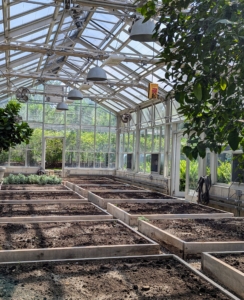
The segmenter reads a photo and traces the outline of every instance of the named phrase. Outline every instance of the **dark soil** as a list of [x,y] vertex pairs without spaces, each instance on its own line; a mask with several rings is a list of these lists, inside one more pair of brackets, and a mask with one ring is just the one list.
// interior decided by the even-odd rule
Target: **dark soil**
[[114,183],[119,184],[120,182],[113,181],[112,179],[108,179],[106,180],[82,180],[70,181],[71,183],[78,184],[108,184],[112,183],[112,184]]
[[148,244],[149,242],[120,223],[116,220],[112,221],[94,221],[72,222],[55,222],[35,223],[15,224],[11,223],[5,224],[0,224],[0,245],[3,250],[22,249],[29,248],[27,249],[46,248],[71,247],[87,246],[110,245],[141,244]]
[[80,187],[87,189],[93,187],[105,187],[103,188],[109,187],[113,187],[114,185],[115,189],[117,187],[121,187],[128,186],[128,185],[120,183],[121,182],[115,182],[111,181],[111,182],[104,184],[98,184],[92,183],[82,184],[74,183]]
[[63,185],[59,184],[55,185],[46,185],[30,184],[17,184],[7,185],[3,184],[1,188],[1,190],[41,190],[45,189],[52,190],[67,190],[67,188]]
[[113,192],[95,192],[95,194],[105,199],[172,199],[172,197],[170,196],[159,193],[153,192],[128,192],[122,193],[124,192],[119,193]]
[[32,200],[61,199],[81,199],[82,197],[75,193],[71,191],[65,191],[61,192],[57,191],[52,191],[51,189],[48,193],[48,188],[46,188],[45,191],[33,191],[35,192],[28,191],[24,192],[12,191],[1,192],[0,195],[0,200]]
[[157,227],[187,242],[192,242],[229,241],[244,241],[244,218],[224,218],[222,219],[184,219],[150,220],[150,223]]
[[206,206],[201,206],[197,204],[189,203],[123,203],[121,204],[117,204],[118,207],[131,214],[186,214],[191,214],[212,213],[220,213],[220,211],[216,209],[210,208]]
[[141,188],[134,186],[128,186],[120,185],[122,186],[116,185],[108,185],[106,186],[101,186],[95,187],[93,186],[89,187],[88,185],[87,189],[92,191],[101,190],[143,190],[143,188]]
[[171,259],[163,260],[135,259],[121,259],[119,260],[109,260],[70,262],[31,263],[12,265],[6,265],[0,266],[0,295],[1,299],[23,300],[29,299],[42,300],[103,300],[121,300],[125,299],[142,300],[210,300],[212,299],[225,300],[231,299],[210,284],[193,273],[186,267],[176,260]]
[[111,177],[99,176],[93,176],[85,175],[87,176],[82,176],[70,177],[66,177],[64,180],[71,182],[78,181],[84,181],[82,180],[88,181],[93,180],[91,181],[98,180],[115,180]]
[[84,204],[69,204],[63,203],[65,204],[20,204],[22,205],[16,204],[6,204],[0,205],[0,217],[11,217],[32,216],[57,216],[87,215],[106,215],[106,213],[90,203]]
[[227,264],[228,264],[238,270],[244,273],[244,253],[237,254],[237,253],[226,254],[222,254],[212,253],[210,254],[221,260]]

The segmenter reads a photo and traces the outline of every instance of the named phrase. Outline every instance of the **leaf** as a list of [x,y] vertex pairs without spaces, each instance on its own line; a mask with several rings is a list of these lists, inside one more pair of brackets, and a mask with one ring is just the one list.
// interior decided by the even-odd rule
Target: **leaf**
[[240,140],[239,135],[236,129],[234,129],[234,130],[230,132],[228,138],[228,142],[232,150],[237,150],[241,139]]
[[225,78],[221,77],[220,80],[220,86],[222,90],[225,90],[227,87],[227,80]]
[[185,155],[190,159],[192,159],[192,148],[189,146],[184,146],[182,150]]
[[198,82],[194,84],[193,91],[196,98],[200,101],[202,100],[202,87],[200,83]]
[[199,154],[200,157],[203,158],[206,156],[206,146],[201,142],[199,143],[198,143],[197,147]]

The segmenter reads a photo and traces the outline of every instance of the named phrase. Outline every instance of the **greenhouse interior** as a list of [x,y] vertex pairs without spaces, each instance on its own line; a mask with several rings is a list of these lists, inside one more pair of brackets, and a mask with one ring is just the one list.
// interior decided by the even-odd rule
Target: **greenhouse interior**
[[[239,217],[243,224],[244,206],[242,199],[244,192],[244,185],[237,182],[234,157],[243,151],[238,149],[234,151],[229,147],[218,154],[209,150],[204,158],[188,159],[182,149],[188,142],[188,138],[184,133],[184,116],[178,112],[179,104],[174,97],[165,97],[174,89],[170,79],[162,81],[168,69],[166,65],[160,63],[159,56],[163,49],[159,41],[152,37],[155,22],[152,29],[138,13],[137,7],[148,1],[120,0],[69,0],[33,0],[29,1],[15,0],[0,0],[0,110],[13,100],[21,104],[19,113],[21,122],[26,122],[33,131],[28,143],[23,142],[5,151],[0,151],[0,168],[4,167],[4,177],[21,174],[27,176],[40,172],[58,177],[63,186],[72,191],[80,198],[89,200],[109,212],[108,206],[101,206],[99,201],[91,196],[88,182],[84,182],[89,192],[84,192],[78,180],[114,178],[120,180],[125,186],[134,185],[136,190],[141,188],[163,194],[166,199],[189,202],[194,206],[199,200],[199,178],[211,178],[211,186],[207,205],[220,212],[219,217]],[[56,291],[42,298],[34,297],[33,290],[26,294],[20,293],[18,298],[14,292],[2,292],[2,280],[0,277],[0,299],[67,299],[71,292],[64,297]],[[221,291],[225,296],[201,298],[198,290],[197,295],[163,299],[238,299],[244,299],[243,274],[240,283],[243,291],[237,292],[229,287],[224,287]],[[62,254],[41,254],[18,257],[17,261],[36,261],[43,255],[43,260],[70,259],[86,258],[84,252]],[[153,293],[145,282],[140,295],[137,284],[132,288],[131,299],[162,299]],[[108,290],[106,297],[93,293],[81,296],[74,296],[69,299],[127,299],[124,291],[110,298]],[[240,241],[237,248],[208,248],[202,252],[227,251],[244,251],[244,242]],[[11,205],[17,203],[14,194],[19,192],[14,189],[12,196],[4,196],[3,182],[0,197],[1,206],[9,200]],[[17,251],[18,247],[14,248],[0,248],[0,265],[10,261],[4,257],[6,250]],[[30,205],[26,199],[22,203],[31,206],[42,199],[37,196],[30,196]],[[61,222],[62,218],[42,219],[38,213],[37,221],[52,221]],[[143,216],[137,225],[140,231],[147,219]],[[142,250],[128,251],[132,255],[143,255]],[[154,253],[147,250],[146,255],[162,254],[162,247],[160,252]],[[117,253],[109,256],[123,256],[123,252],[119,249]],[[139,33],[132,30],[140,21]],[[46,193],[54,191],[45,185],[43,189]],[[5,217],[2,222],[11,222],[7,213]],[[217,280],[214,288],[225,285]],[[64,200],[55,197],[50,202],[57,198],[61,207]],[[243,225],[235,225],[240,229],[243,235]],[[183,259],[188,255],[186,250],[179,250],[184,252]],[[154,240],[153,233],[146,238]],[[24,222],[18,214],[17,221]],[[148,229],[140,232],[146,235]],[[28,191],[25,187],[22,194]],[[30,215],[25,221],[30,221]],[[119,219],[116,214],[112,216]],[[108,187],[104,187],[108,193]]]

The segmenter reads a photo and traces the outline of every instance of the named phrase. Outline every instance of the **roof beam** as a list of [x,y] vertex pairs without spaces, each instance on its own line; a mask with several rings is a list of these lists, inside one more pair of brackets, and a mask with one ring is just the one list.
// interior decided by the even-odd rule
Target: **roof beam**
[[[39,73],[33,72],[24,73],[24,71],[10,71],[2,70],[2,74],[0,74],[0,77],[10,77],[29,78],[40,79],[40,75]],[[128,86],[137,87],[142,89],[147,90],[147,86],[144,85],[138,82],[134,82],[132,81],[128,82],[116,81],[104,81],[106,82],[99,81],[101,82],[97,82],[94,84],[101,85],[107,85],[124,86]],[[79,78],[75,79],[68,77],[61,76],[57,76],[46,73],[44,73],[41,77],[44,80],[56,80],[64,82],[82,83],[86,81],[85,79],[81,79]]]
[[[106,1],[106,2],[103,0],[76,0],[75,3],[81,5],[81,6],[92,7],[102,7],[108,9],[120,9],[124,11],[125,10],[132,12],[136,12],[136,8],[138,7],[132,4],[128,4],[128,2],[126,1]],[[63,0],[57,0],[57,2],[63,2]]]
[[[65,47],[64,51],[64,45],[50,47],[52,46],[48,45],[35,43],[21,42],[16,41],[14,42],[4,42],[0,44],[0,51],[7,50],[11,50],[28,52],[46,54],[52,51],[54,55],[63,56],[71,56],[85,58],[92,58],[95,60],[103,60],[109,58],[113,54],[117,52],[107,52],[99,50],[88,50],[90,51],[79,49],[80,50],[75,50],[69,47]],[[124,62],[140,62],[154,64],[159,62],[159,59],[157,59],[152,56],[141,55],[121,54],[117,53],[124,56]]]

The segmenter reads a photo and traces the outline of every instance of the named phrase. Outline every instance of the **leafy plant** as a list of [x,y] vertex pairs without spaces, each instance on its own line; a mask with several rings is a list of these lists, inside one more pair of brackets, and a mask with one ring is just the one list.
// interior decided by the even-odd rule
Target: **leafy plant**
[[58,176],[54,176],[40,175],[42,176],[35,175],[31,174],[33,175],[26,176],[22,174],[14,175],[15,174],[10,174],[9,176],[4,178],[3,181],[4,184],[38,184],[42,185],[49,184],[60,184],[62,180],[63,179],[56,177]]
[[23,142],[28,144],[33,131],[26,122],[22,122],[19,114],[21,106],[21,104],[14,100],[8,102],[5,108],[0,108],[0,152],[9,150],[10,147],[14,147],[19,144]]
[[225,183],[229,184],[231,180],[231,162],[227,161],[223,161],[222,163],[219,159],[218,163],[217,174],[217,181],[221,183]]
[[216,153],[220,153],[228,143],[233,151],[238,149],[239,145],[244,146],[244,130],[241,122],[244,118],[243,100],[244,92],[244,1],[237,2],[221,0],[172,1],[152,0],[145,2],[138,10],[145,18],[145,22],[156,15],[158,20],[154,35],[158,40],[163,48],[159,56],[160,62],[165,65],[165,76],[160,80],[167,84],[171,83],[174,94],[170,91],[167,97],[174,97],[179,104],[178,113],[184,116],[185,120],[184,132],[188,137],[188,144],[182,148],[187,157],[192,160],[199,156],[205,158],[207,148]]

